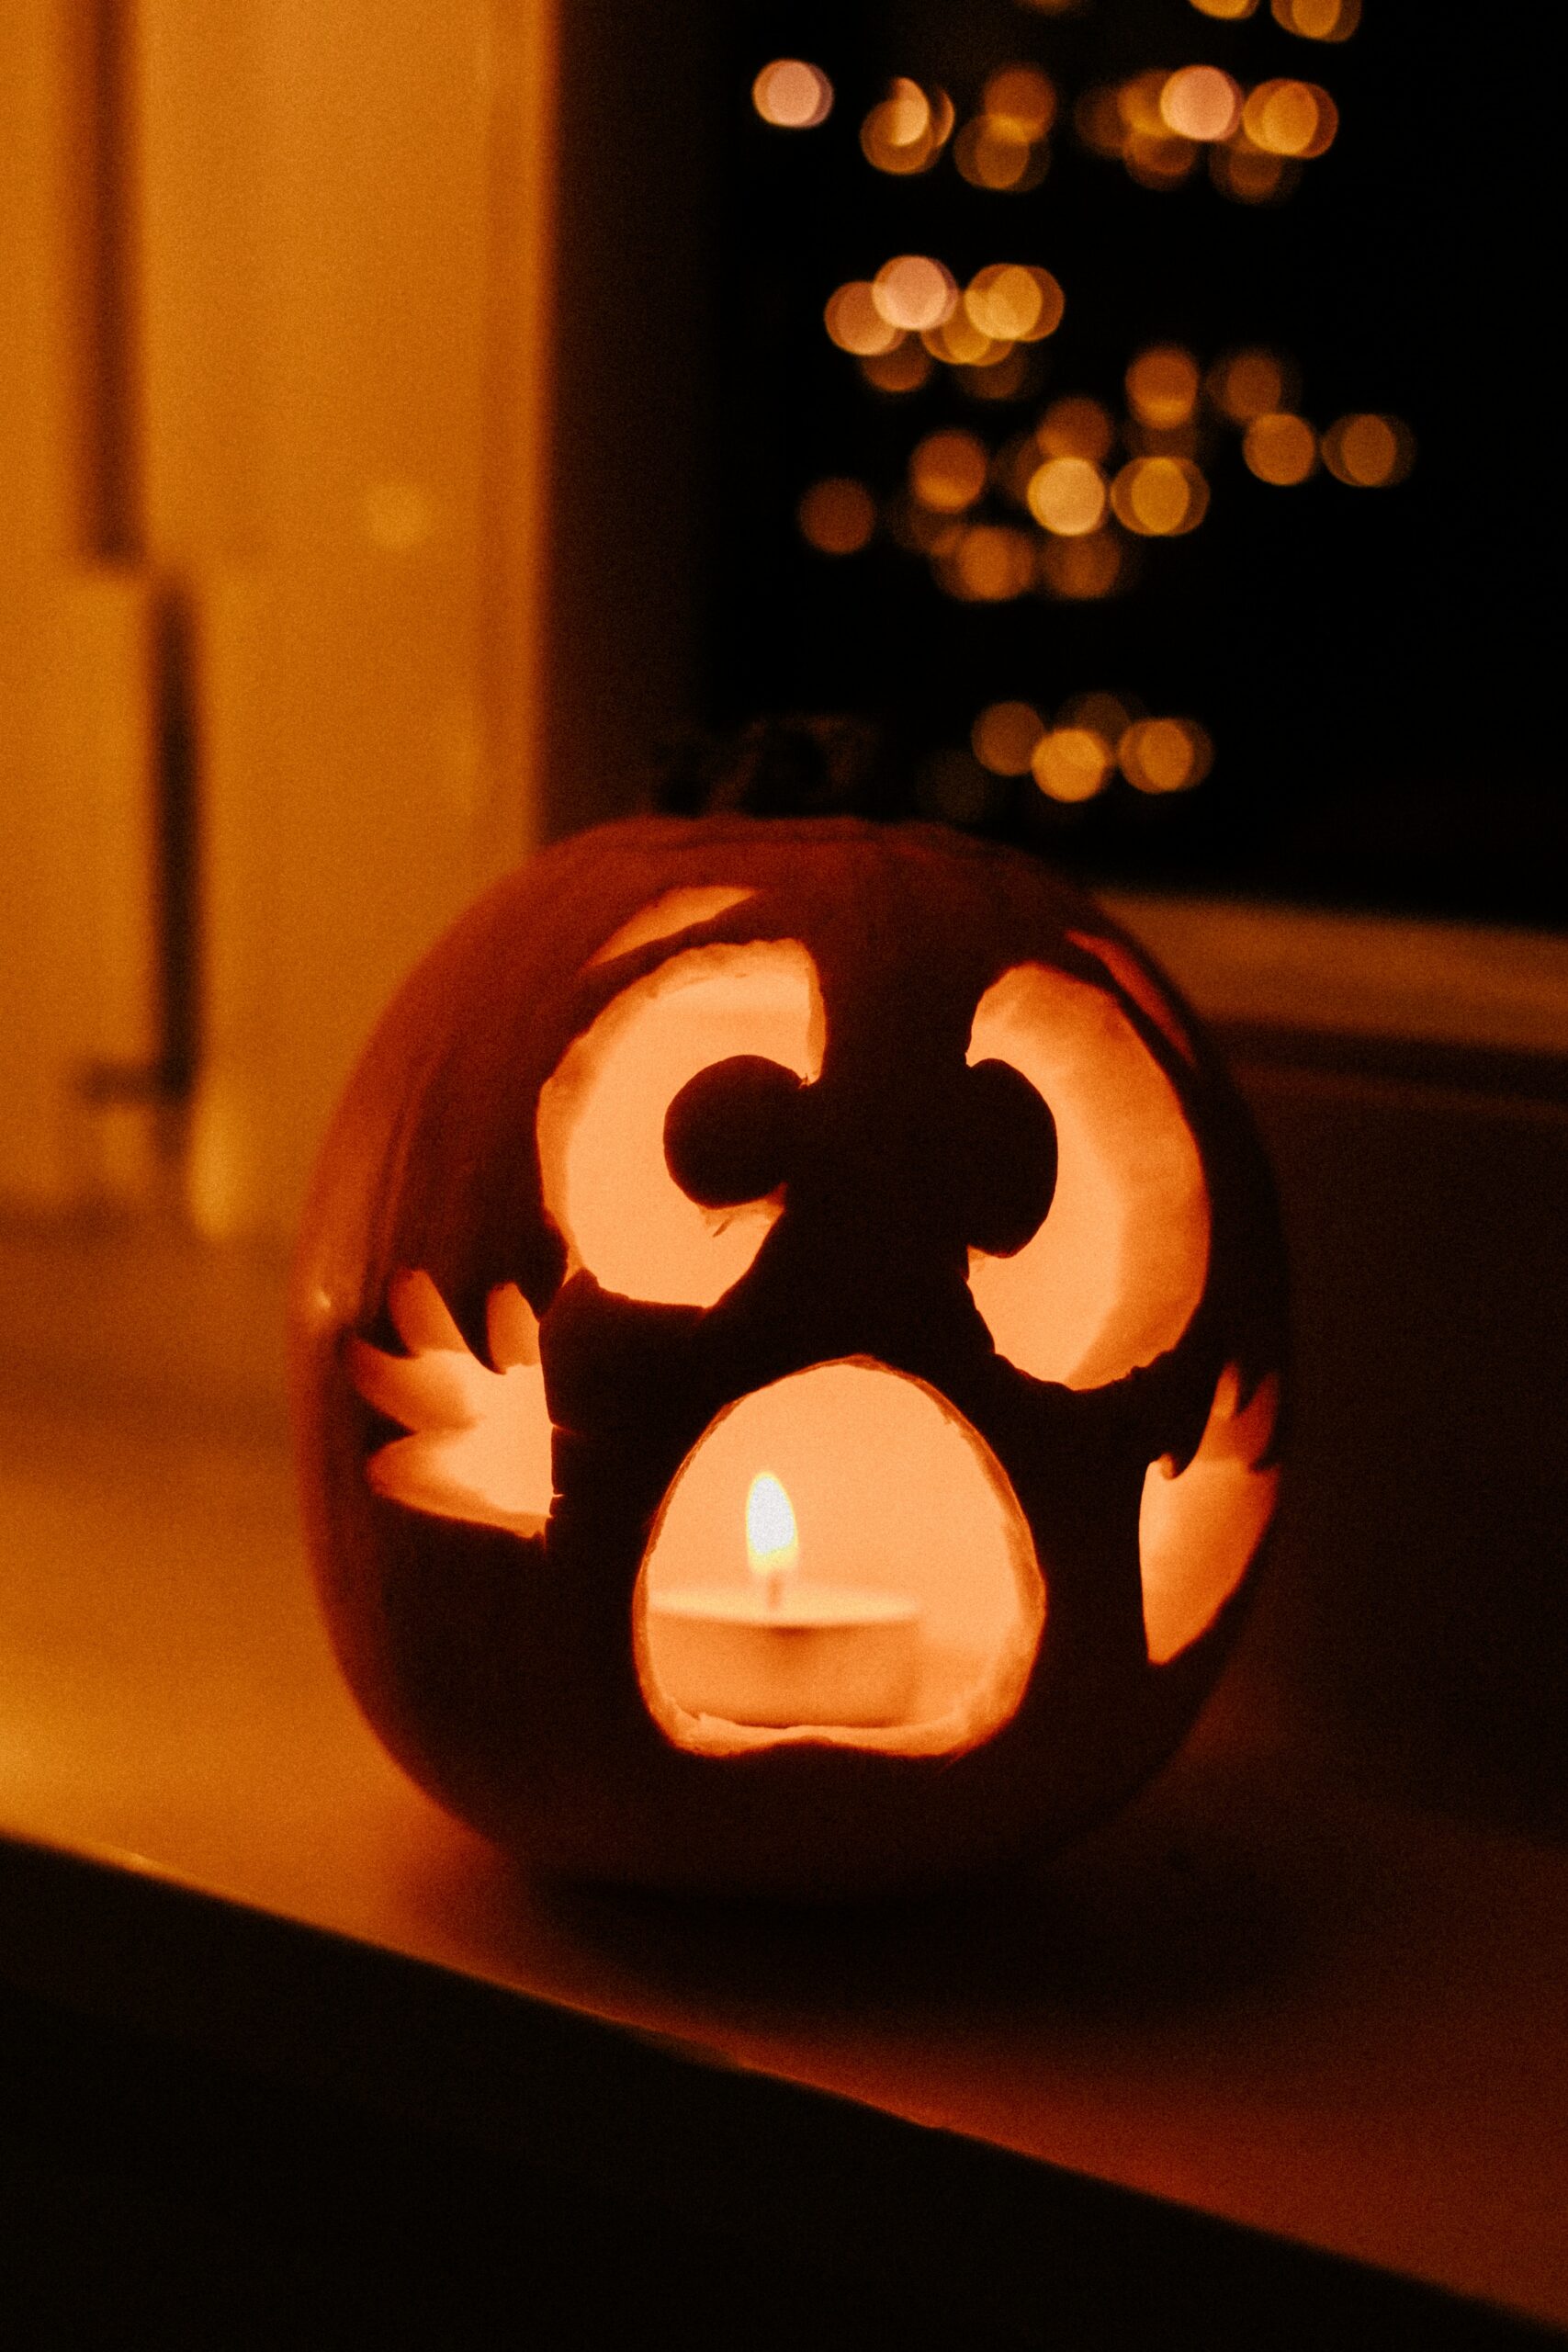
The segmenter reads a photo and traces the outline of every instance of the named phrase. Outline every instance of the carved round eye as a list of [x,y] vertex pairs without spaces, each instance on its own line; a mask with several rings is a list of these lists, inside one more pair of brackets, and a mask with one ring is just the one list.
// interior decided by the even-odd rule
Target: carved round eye
[[970,1287],[999,1353],[1034,1378],[1083,1389],[1117,1380],[1176,1344],[1201,1298],[1207,1277],[1211,1214],[1201,1157],[1176,1091],[1115,1002],[1100,990],[1041,964],[1014,966],[988,989],[976,1012],[968,1054],[971,1065],[1004,1062],[1048,1105],[1055,1134],[1055,1184],[1043,1223],[1008,1255],[993,1237],[970,1250]]
[[787,1173],[795,1108],[803,1081],[795,1071],[758,1055],[736,1056],[699,1072],[675,1097],[664,1119],[664,1150],[669,1170],[682,1191],[694,1201],[708,1208],[728,1207],[765,1199],[780,1189]]
[[825,1029],[816,968],[805,947],[793,941],[696,947],[676,955],[616,996],[569,1050],[540,1092],[536,1127],[545,1204],[567,1241],[569,1272],[584,1267],[607,1290],[636,1300],[710,1306],[746,1272],[781,1209],[790,1112],[799,1089],[821,1072]]
[[1057,1146],[1055,1121],[1040,1094],[1022,1074],[1005,1060],[990,1059],[976,1063],[970,1070],[964,1108],[968,1125],[970,1164],[967,1238],[978,1251],[1007,1258],[1022,1249],[1041,1226],[1049,1209],[1056,1181]]

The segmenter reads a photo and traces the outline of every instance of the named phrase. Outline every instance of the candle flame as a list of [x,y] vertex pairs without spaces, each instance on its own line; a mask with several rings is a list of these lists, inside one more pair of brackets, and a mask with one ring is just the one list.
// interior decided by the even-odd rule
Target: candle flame
[[785,1488],[774,1475],[764,1471],[753,1477],[748,1493],[745,1514],[748,1557],[752,1573],[773,1580],[793,1573],[798,1564],[798,1541],[795,1512]]

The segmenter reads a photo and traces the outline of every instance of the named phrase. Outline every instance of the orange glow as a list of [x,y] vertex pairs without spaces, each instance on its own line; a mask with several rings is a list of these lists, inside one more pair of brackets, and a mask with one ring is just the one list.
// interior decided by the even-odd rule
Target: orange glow
[[960,173],[971,185],[997,192],[1022,192],[1038,185],[1048,165],[1048,151],[1043,143],[1033,143],[1020,135],[1008,120],[982,114],[964,126],[954,145],[954,158]]
[[673,888],[648,904],[616,930],[590,960],[595,965],[615,960],[643,945],[673,936],[708,921],[755,895],[745,887],[715,885]]
[[388,1309],[408,1354],[396,1357],[355,1338],[346,1342],[345,1362],[355,1387],[367,1403],[412,1433],[381,1447],[366,1464],[373,1490],[412,1510],[531,1536],[542,1531],[552,1503],[552,1431],[539,1362],[536,1318],[514,1283],[491,1290],[487,1307],[487,1339],[493,1369],[472,1353],[429,1274],[417,1271],[397,1274],[389,1287]]
[[1132,713],[1114,696],[1104,693],[1093,692],[1076,697],[1065,707],[1059,715],[1060,724],[1086,728],[1104,738],[1111,746],[1118,742],[1130,722]]
[[[1102,962],[1125,994],[1144,1013],[1188,1062],[1196,1063],[1191,1043],[1168,1001],[1132,953],[1116,941],[1080,932],[1068,932],[1068,941]],[[1085,698],[1086,704],[1112,698],[1091,696]]]
[[[638,1679],[654,1717],[680,1747],[716,1754],[800,1736],[910,1753],[952,1753],[992,1734],[1017,1709],[1044,1623],[1045,1598],[1027,1526],[1003,1471],[963,1416],[924,1384],[869,1361],[819,1363],[750,1394],[716,1417],[679,1469],[651,1535],[634,1603],[634,1648]],[[682,1704],[682,1687],[694,1680],[690,1629],[734,1616],[759,1627],[758,1600],[739,1540],[761,1464],[796,1523],[801,1581],[784,1603],[784,1626],[770,1639],[764,1623],[752,1636],[753,1657],[774,1687],[748,1699],[742,1719]],[[853,1720],[868,1636],[877,1619],[907,1628],[898,1639],[912,1667],[898,1720]],[[819,1637],[847,1616],[860,1622],[849,1645]],[[850,1709],[830,1713],[838,1692],[850,1696]]]
[[893,175],[909,175],[928,168],[935,160],[953,123],[951,103],[938,92],[936,108],[919,85],[902,76],[892,82],[887,98],[867,114],[859,135],[863,152],[874,167]]
[[1099,733],[1088,728],[1072,726],[1054,729],[1043,735],[1032,752],[1031,769],[1041,790],[1056,802],[1074,805],[1095,797],[1109,780],[1115,763],[1111,748]]
[[1094,601],[1111,594],[1122,579],[1123,571],[1122,546],[1111,531],[1102,531],[1078,539],[1049,538],[1040,552],[1039,561],[1042,579],[1052,594],[1067,601]]
[[929,379],[933,370],[931,356],[917,340],[901,340],[889,352],[863,357],[859,363],[862,376],[877,390],[893,395],[919,390]]
[[1065,300],[1059,282],[1046,270],[1021,265],[997,264],[980,270],[971,282],[963,298],[964,310],[976,327],[986,336],[997,342],[1032,342],[1044,339],[1055,331],[1064,314]]
[[953,315],[958,301],[957,287],[951,274],[940,262],[929,256],[909,254],[897,257],[885,264],[872,284],[872,298],[877,311],[891,328],[917,332],[936,328]]
[[1314,469],[1317,457],[1316,438],[1311,426],[1301,417],[1285,412],[1258,415],[1248,424],[1243,441],[1243,457],[1250,471],[1258,479],[1277,486],[1292,486],[1305,481]]
[[1074,103],[1074,127],[1081,142],[1091,152],[1107,160],[1121,160],[1127,130],[1116,89],[1103,85],[1088,90]]
[[938,557],[950,553],[958,544],[964,527],[961,515],[938,513],[906,496],[894,501],[886,515],[889,530],[899,544],[910,551]]
[[960,307],[941,325],[923,334],[921,340],[929,354],[952,366],[982,367],[995,366],[1011,355],[1012,345],[989,338],[974,323],[965,308]]
[[1166,128],[1182,138],[1204,143],[1225,140],[1235,129],[1241,115],[1242,91],[1229,75],[1213,66],[1197,65],[1179,70],[1165,82],[1159,97],[1159,112]]
[[1300,37],[1324,42],[1337,43],[1348,39],[1358,27],[1360,16],[1360,0],[1271,0],[1271,15],[1283,28]]
[[1185,425],[1194,413],[1200,381],[1198,364],[1190,353],[1179,346],[1153,346],[1136,356],[1126,371],[1125,385],[1131,408],[1141,424],[1166,430]]
[[923,505],[942,513],[959,513],[970,506],[982,495],[987,481],[988,458],[985,447],[974,435],[957,429],[933,433],[918,444],[909,459],[909,482],[913,494]]
[[1236,21],[1251,17],[1258,5],[1258,0],[1190,0],[1190,5],[1199,12],[1212,18],[1224,21]]
[[825,307],[824,317],[829,337],[840,348],[860,357],[882,355],[893,350],[901,339],[899,329],[889,322],[877,305],[873,287],[867,281],[852,281],[837,289]]
[[[1174,1087],[1120,1007],[1100,989],[1032,962],[1015,966],[987,989],[976,1011],[967,1054],[971,1064],[992,1057],[1010,1064],[1052,1108],[1058,1146],[1056,1183],[1049,1212],[1033,1237],[1010,1257],[970,1252],[970,1289],[1000,1353],[1032,1377],[1085,1390],[1122,1377],[1176,1344],[1202,1299],[1209,1261],[1210,1210],[1201,1160]],[[1060,797],[1079,798],[1100,788],[1111,765],[1108,747],[1091,739],[1045,775],[1074,779]]]
[[1111,502],[1117,517],[1127,528],[1144,537],[1182,536],[1201,524],[1208,504],[1208,486],[1199,469],[1188,459],[1167,456],[1136,458],[1120,470],[1111,486]]
[[1273,203],[1291,192],[1299,175],[1298,166],[1280,156],[1262,153],[1240,135],[1225,145],[1211,148],[1209,157],[1210,175],[1218,192],[1234,201],[1254,205]]
[[712,1306],[746,1272],[782,1209],[781,1194],[725,1209],[707,1209],[686,1195],[672,1177],[665,1153],[665,1119],[674,1099],[699,1071],[736,1056],[761,1056],[810,1082],[820,1071],[826,1030],[814,963],[803,946],[792,941],[687,948],[628,986],[571,1045],[539,1095],[536,1131],[546,1206],[567,1242],[569,1268],[585,1267],[605,1290],[625,1297],[697,1306]]
[[1284,365],[1275,355],[1261,349],[1247,349],[1221,359],[1211,372],[1208,382],[1209,396],[1232,423],[1244,425],[1258,416],[1280,410],[1288,384]]
[[1307,159],[1323,154],[1332,143],[1337,129],[1337,110],[1327,92],[1319,86],[1294,80],[1273,80],[1258,85],[1247,97],[1242,114],[1243,130],[1255,146],[1267,153],[1290,159]]
[[941,581],[947,592],[964,602],[1007,602],[1024,593],[1032,583],[1034,569],[1033,549],[1026,534],[1005,525],[978,525],[964,531],[951,551],[942,560]]
[[863,548],[875,532],[875,505],[863,483],[850,478],[828,478],[812,486],[800,501],[797,512],[798,526],[806,540],[821,553],[836,556],[852,554]]
[[976,716],[971,732],[971,743],[976,756],[989,772],[1009,777],[1029,773],[1034,751],[1045,730],[1038,710],[1023,701],[1005,701],[989,706]]
[[1362,413],[1340,419],[1324,436],[1323,452],[1325,464],[1337,479],[1351,486],[1375,487],[1389,486],[1405,478],[1414,460],[1414,439],[1406,426],[1393,417]]
[[1122,773],[1138,790],[1153,795],[1182,791],[1198,784],[1208,773],[1213,762],[1213,744],[1205,730],[1192,721],[1169,718],[1144,719],[1127,729],[1119,741],[1117,755]]
[[1098,401],[1084,396],[1066,396],[1053,402],[1043,415],[1035,435],[1040,448],[1046,457],[1077,457],[1099,466],[1109,456],[1114,441],[1114,427],[1109,412]]
[[1029,509],[1044,529],[1063,537],[1079,537],[1097,530],[1104,518],[1107,503],[1106,485],[1098,469],[1083,458],[1065,457],[1047,459],[1030,479],[1026,493]]
[[833,104],[832,85],[818,67],[800,60],[778,60],[761,69],[752,85],[753,103],[760,117],[773,126],[796,130],[814,128],[826,120]]
[[1240,1378],[1234,1365],[1223,1372],[1197,1453],[1179,1476],[1169,1456],[1151,1465],[1145,1477],[1139,1519],[1139,1547],[1147,1654],[1155,1665],[1168,1661],[1206,1630],[1241,1581],[1272,1515],[1278,1487],[1277,1470],[1258,1467],[1272,1437],[1278,1407],[1278,1385],[1272,1377],[1263,1382],[1245,1410],[1238,1410]]
[[1024,142],[1038,141],[1051,129],[1057,112],[1056,91],[1048,77],[1033,65],[1020,64],[995,71],[984,84],[981,104],[983,113]]
[[1122,150],[1122,159],[1129,175],[1141,185],[1152,188],[1173,187],[1190,176],[1201,151],[1196,143],[1172,134],[1161,136],[1135,130],[1129,132]]
[[959,379],[964,390],[972,397],[986,401],[1010,401],[1022,396],[1030,382],[1030,359],[1027,350],[999,345],[977,366],[962,369]]

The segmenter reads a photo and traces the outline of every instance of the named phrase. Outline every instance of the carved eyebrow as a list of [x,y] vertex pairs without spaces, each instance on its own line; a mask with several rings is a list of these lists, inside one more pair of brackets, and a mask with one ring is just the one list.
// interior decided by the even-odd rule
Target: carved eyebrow
[[749,887],[714,885],[674,888],[648,903],[619,928],[590,960],[594,965],[616,958],[648,944],[674,935],[708,921],[757,894]]
[[1195,1064],[1195,1056],[1187,1035],[1148,975],[1128,950],[1118,943],[1071,931],[1066,935],[1070,943],[1092,956],[1103,965],[1124,992],[1146,1015],[1190,1064]]

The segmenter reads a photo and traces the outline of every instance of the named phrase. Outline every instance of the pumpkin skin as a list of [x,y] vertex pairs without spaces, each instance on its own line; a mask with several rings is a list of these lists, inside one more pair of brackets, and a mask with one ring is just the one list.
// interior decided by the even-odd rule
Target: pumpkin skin
[[[578,836],[545,853],[481,898],[408,980],[372,1037],[324,1145],[298,1250],[293,1315],[296,1434],[310,1552],[335,1652],[366,1714],[397,1759],[445,1808],[541,1868],[581,1878],[721,1892],[827,1898],[935,1883],[1067,1837],[1120,1804],[1168,1755],[1196,1714],[1235,1636],[1273,1494],[1274,1403],[1283,1349],[1283,1268],[1271,1184],[1248,1119],[1188,1010],[1100,910],[1030,856],[927,825],[714,816],[636,820]],[[895,1740],[794,1734],[727,1747],[686,1740],[650,1697],[640,1581],[651,1537],[683,1465],[728,1408],[809,1367],[850,1362],[888,1368],[951,1404],[1002,1474],[1027,1525],[1044,1609],[1013,1701],[983,1735],[907,1753]],[[789,1161],[750,1263],[708,1305],[631,1295],[594,1278],[547,1200],[549,1091],[579,1039],[678,956],[758,943],[790,943],[810,959],[826,1028],[818,1073],[797,1089],[811,1118],[787,1148],[773,1138],[796,1093],[746,1072],[755,1126],[715,1143],[702,1085],[666,1125],[666,1157],[690,1186],[761,1184]],[[976,1245],[1007,1267],[1051,1187],[1049,1123],[966,1062],[978,1006],[1024,968],[1148,1062],[1204,1186],[1207,1248],[1167,1340],[1071,1384],[1023,1369],[997,1345],[971,1283]],[[412,1269],[427,1277],[481,1365],[492,1295],[513,1283],[533,1308],[553,1438],[553,1498],[541,1532],[480,1522],[376,1490],[371,1472],[409,1423],[367,1401],[363,1369],[405,1349],[390,1308]],[[1207,1618],[1168,1655],[1152,1656],[1138,1545],[1145,1482],[1193,1463],[1225,1395],[1251,1412],[1251,1529]]]

